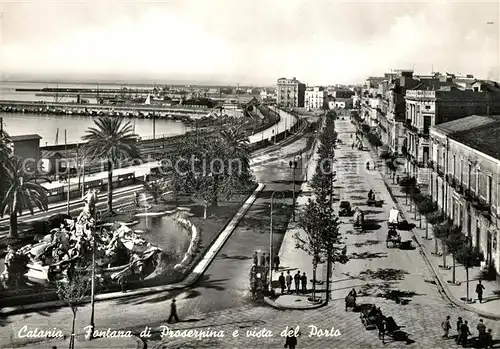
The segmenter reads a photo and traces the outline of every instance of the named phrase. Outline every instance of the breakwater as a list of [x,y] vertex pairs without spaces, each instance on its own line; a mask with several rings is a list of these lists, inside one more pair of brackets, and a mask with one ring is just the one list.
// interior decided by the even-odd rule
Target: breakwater
[[170,106],[159,104],[121,104],[117,105],[99,104],[87,104],[67,103],[45,102],[17,101],[10,100],[0,100],[0,112],[7,113],[23,113],[40,114],[63,115],[94,116],[115,116],[145,118],[170,118],[176,120],[188,121],[194,119],[198,119],[207,116],[213,109],[200,107]]

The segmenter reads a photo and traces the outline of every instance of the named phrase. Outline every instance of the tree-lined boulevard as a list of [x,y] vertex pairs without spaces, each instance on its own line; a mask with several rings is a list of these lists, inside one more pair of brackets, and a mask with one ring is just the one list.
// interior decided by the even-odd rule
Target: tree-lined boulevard
[[[300,347],[316,348],[373,347],[399,348],[403,345],[416,348],[431,347],[456,347],[454,340],[443,339],[440,324],[448,314],[455,321],[459,315],[468,320],[473,331],[478,321],[477,315],[452,306],[444,297],[418,247],[406,250],[386,247],[387,228],[386,224],[390,211],[395,204],[378,170],[367,170],[365,164],[375,162],[371,152],[352,149],[351,144],[357,130],[349,120],[335,119],[334,114],[330,113],[319,137],[318,163],[310,162],[307,166],[315,166],[316,174],[308,179],[314,194],[304,210],[297,211],[296,223],[305,230],[307,239],[296,238],[297,246],[310,254],[305,263],[331,263],[330,303],[322,308],[304,311],[292,310],[284,312],[252,301],[248,278],[254,251],[269,252],[270,198],[274,192],[284,192],[284,198],[273,212],[274,229],[273,250],[278,252],[284,234],[291,234],[287,227],[292,218],[293,170],[289,165],[295,154],[303,152],[308,142],[303,138],[259,158],[251,168],[256,181],[267,185],[229,238],[198,283],[186,289],[159,293],[145,296],[126,296],[116,300],[99,302],[95,305],[97,329],[128,329],[139,332],[146,326],[153,328],[153,337],[144,339],[150,348],[179,348],[185,346],[200,348],[221,348],[248,347],[249,340],[255,348],[281,348],[285,340],[278,335],[287,327],[301,326],[302,336],[298,338]],[[364,328],[357,313],[344,310],[344,297],[353,287],[357,290],[359,303],[375,303],[386,315],[394,318],[411,340],[408,344],[389,338],[385,345],[377,339],[377,334]],[[41,323],[47,323],[46,329],[61,328],[67,332],[70,312],[66,307],[34,313],[5,316],[2,326],[2,345],[13,341],[22,326],[42,329]],[[225,338],[160,338],[162,324],[172,329],[209,329],[225,332]],[[337,217],[340,201],[349,201],[353,208],[358,207],[364,212],[365,224],[361,231],[353,229],[352,217]],[[79,308],[75,326],[77,333],[83,333],[90,314],[90,305],[84,305]],[[166,324],[171,300],[175,298],[181,322],[171,325]],[[371,189],[375,192],[376,199],[384,201],[382,207],[366,207],[367,192]],[[287,252],[281,263],[294,271],[294,250]],[[246,330],[259,331],[265,329],[272,332],[272,337],[247,337]],[[304,163],[296,173],[296,185],[305,179],[306,167]],[[500,331],[498,321],[484,320],[495,331]],[[324,335],[333,328],[338,329],[339,336]],[[322,330],[323,335],[311,331],[310,325]],[[212,197],[199,194],[208,202]],[[230,336],[236,330],[240,332],[240,336]]]

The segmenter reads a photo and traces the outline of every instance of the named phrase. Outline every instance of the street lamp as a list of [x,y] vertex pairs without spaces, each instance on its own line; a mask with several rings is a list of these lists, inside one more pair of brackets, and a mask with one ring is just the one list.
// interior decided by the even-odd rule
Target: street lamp
[[[95,276],[95,260],[96,240],[96,236],[95,232],[98,227],[96,226],[92,231],[92,256],[91,279],[91,311],[90,324],[91,330],[88,339],[89,341],[93,339],[93,335],[95,328]],[[102,236],[103,223],[102,220],[102,214],[101,210],[97,210],[95,214],[95,221],[96,225],[99,222],[100,230]]]
[[295,221],[295,183],[296,171],[298,163],[297,163],[296,159],[296,155],[294,155],[293,161],[290,161],[289,164],[290,169],[293,169],[293,203],[292,201],[293,208],[292,217],[292,221]]
[[276,194],[280,199],[284,199],[284,195],[282,192],[274,191],[271,196],[270,213],[270,244],[269,248],[270,250],[269,261],[269,266],[270,270],[269,275],[269,291],[272,291],[272,277],[273,256],[273,201]]

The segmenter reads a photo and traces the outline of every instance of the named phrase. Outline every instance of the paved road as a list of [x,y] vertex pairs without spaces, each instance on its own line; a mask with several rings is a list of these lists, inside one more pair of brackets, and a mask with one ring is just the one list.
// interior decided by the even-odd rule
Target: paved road
[[[199,283],[199,285],[189,290],[163,293],[145,297],[96,303],[96,326],[103,328],[126,327],[141,324],[145,325],[154,322],[163,322],[167,320],[170,300],[175,296],[178,300],[179,316],[184,317],[249,304],[248,278],[251,262],[250,258],[255,249],[269,249],[269,198],[273,190],[288,190],[286,203],[291,205],[292,173],[288,167],[287,153],[292,153],[305,146],[306,141],[302,139],[266,156],[270,158],[278,157],[281,159],[253,167],[257,180],[266,184],[267,186],[256,201]],[[24,325],[48,329],[55,327],[67,330],[70,317],[70,309],[59,309],[45,312],[11,316],[4,320],[4,325],[0,330],[0,344],[7,344],[10,337],[15,339],[20,328]],[[77,320],[77,328],[83,329],[88,323],[90,315],[90,307],[86,306],[80,310]],[[285,220],[281,211],[275,211],[275,228]],[[281,243],[281,234],[275,234],[275,244]],[[296,173],[298,179],[300,174]]]
[[[280,113],[280,120],[277,124],[272,127],[255,134],[249,137],[250,144],[259,142],[263,140],[272,138],[274,135],[279,134],[283,132],[287,129],[290,129],[297,121],[295,117],[289,113],[279,109],[276,110]],[[275,108],[270,107],[272,111]]]

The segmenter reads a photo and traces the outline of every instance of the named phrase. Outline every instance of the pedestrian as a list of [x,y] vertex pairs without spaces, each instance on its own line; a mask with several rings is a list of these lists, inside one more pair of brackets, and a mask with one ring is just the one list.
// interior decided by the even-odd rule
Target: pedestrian
[[[297,345],[297,341],[298,343],[297,337],[300,336],[300,332],[296,333],[292,330],[289,330],[286,337],[284,348],[293,349],[295,349]],[[291,326],[287,328],[294,328]]]
[[485,348],[493,348],[492,330],[493,329],[488,329],[486,334],[485,337]]
[[383,344],[385,344],[385,337],[386,323],[382,315],[378,315],[380,316],[377,316],[377,326],[379,333],[378,335],[380,340],[382,340]]
[[290,275],[290,271],[287,271],[286,279],[287,291],[289,293],[291,293],[291,289],[292,281],[293,279],[291,273]]
[[477,327],[477,328],[479,335],[483,335],[486,334],[486,326],[484,324],[483,319],[480,319],[478,324]]
[[257,252],[254,252],[253,259],[253,264],[257,266],[258,264],[258,256]]
[[279,270],[280,260],[279,255],[278,257],[277,253],[274,259],[275,271],[278,271]]
[[285,277],[283,271],[279,277],[279,283],[281,287],[281,293],[284,294],[286,286],[285,281]]
[[295,290],[297,294],[299,294],[300,286],[300,282],[301,278],[300,271],[297,271],[297,275],[296,273],[294,277],[295,286]]
[[301,280],[302,290],[303,294],[306,294],[307,292],[307,277],[305,272],[304,271],[302,277],[301,275]]
[[455,340],[458,345],[461,339],[461,334],[462,326],[463,322],[461,317],[458,317],[458,319],[456,323],[457,334],[457,338],[456,336]]
[[265,253],[263,253],[260,257],[260,264],[261,266],[265,266]]
[[444,320],[442,324],[442,328],[444,332],[443,338],[448,338],[449,332],[450,328],[451,330],[450,320],[450,316],[447,316],[445,320]]
[[476,291],[478,298],[479,302],[482,303],[483,296],[483,292],[485,289],[484,285],[482,285],[482,281],[480,279],[479,282],[477,286],[476,287]]
[[180,321],[177,314],[177,309],[176,302],[175,298],[174,298],[171,303],[171,306],[170,315],[167,322],[170,323],[171,323],[172,319],[175,319],[176,322],[178,322]]
[[464,321],[463,325],[462,323],[461,334],[461,339],[459,344],[462,344],[463,347],[466,347],[468,343],[468,336],[471,335],[470,329],[469,329],[468,325],[468,321]]
[[266,255],[266,260],[265,258],[266,264],[266,266],[271,267],[270,260],[270,255],[268,255],[270,254]]

